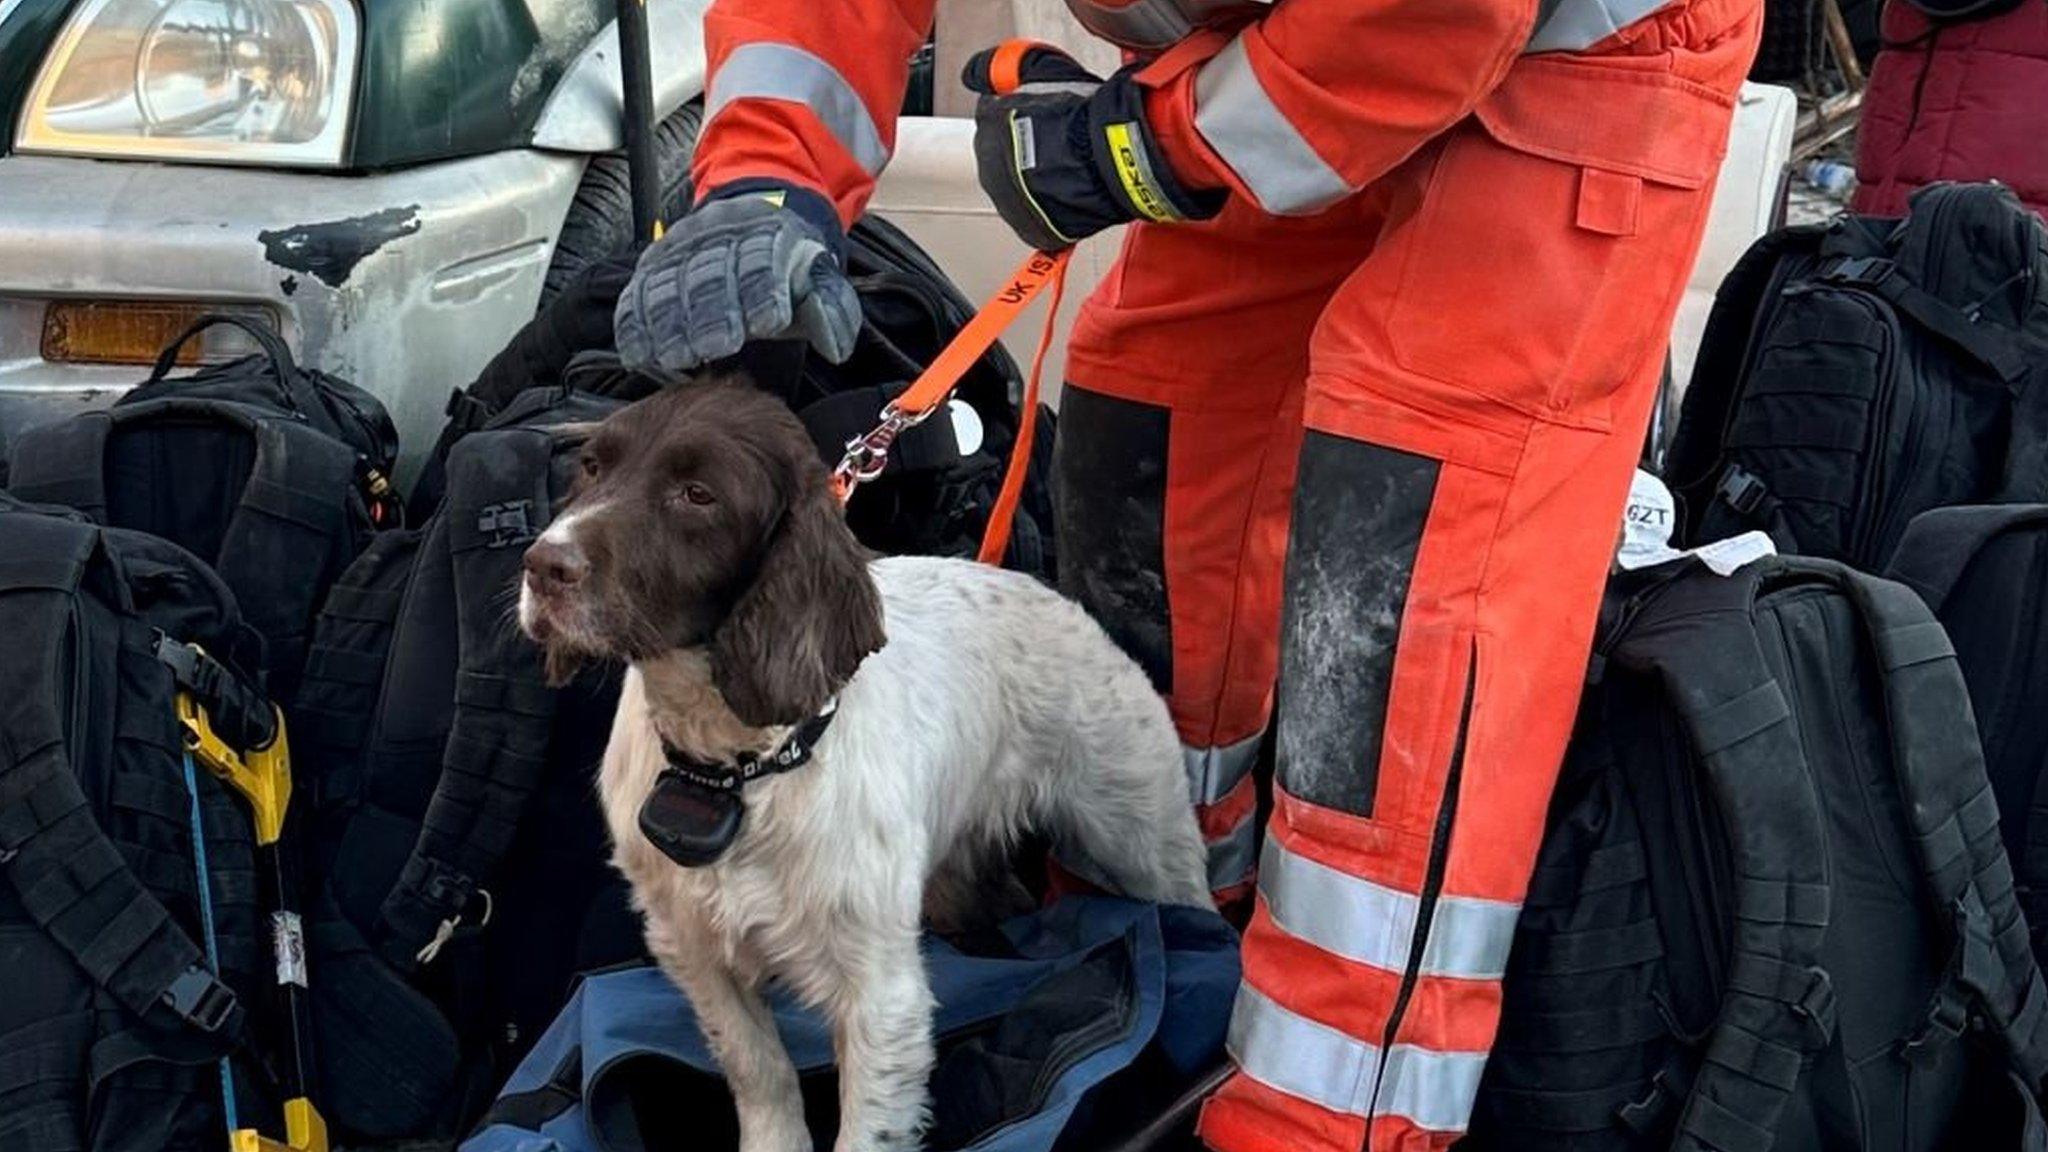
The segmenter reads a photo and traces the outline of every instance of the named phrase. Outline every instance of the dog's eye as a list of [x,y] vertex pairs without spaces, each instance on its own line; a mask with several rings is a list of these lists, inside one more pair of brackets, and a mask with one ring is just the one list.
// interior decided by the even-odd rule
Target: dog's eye
[[675,499],[680,503],[696,506],[706,506],[715,503],[715,496],[709,488],[700,483],[688,482],[678,487],[675,492]]
[[583,476],[587,479],[595,479],[600,469],[599,461],[593,452],[585,451],[579,455],[579,463]]

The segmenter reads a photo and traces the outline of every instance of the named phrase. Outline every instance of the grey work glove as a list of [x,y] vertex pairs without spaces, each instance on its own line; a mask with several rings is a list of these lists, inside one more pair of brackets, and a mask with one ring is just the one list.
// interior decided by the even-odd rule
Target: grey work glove
[[851,354],[862,323],[861,303],[841,267],[837,218],[825,198],[810,190],[749,181],[747,189],[716,192],[643,253],[614,313],[615,338],[622,364],[629,369],[674,375],[735,354],[754,340],[801,339],[824,360],[840,364]]

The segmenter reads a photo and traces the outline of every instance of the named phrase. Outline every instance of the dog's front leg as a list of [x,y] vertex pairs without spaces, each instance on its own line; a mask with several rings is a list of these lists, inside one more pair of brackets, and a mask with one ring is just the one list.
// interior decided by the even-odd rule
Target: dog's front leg
[[830,1006],[838,1061],[841,1125],[833,1152],[915,1152],[928,1117],[927,1083],[934,1058],[932,1027],[933,1002],[914,931],[880,947],[860,950],[859,958],[842,977],[844,984]]
[[685,993],[733,1095],[740,1128],[740,1152],[811,1152],[813,1144],[805,1123],[797,1071],[774,1026],[772,1013],[758,991],[708,951],[678,945],[661,933],[649,931],[648,944],[666,973]]

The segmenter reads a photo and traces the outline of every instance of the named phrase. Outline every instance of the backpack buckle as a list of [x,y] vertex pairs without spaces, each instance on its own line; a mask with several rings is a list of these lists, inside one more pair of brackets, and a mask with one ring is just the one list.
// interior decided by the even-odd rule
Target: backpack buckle
[[154,657],[171,671],[177,684],[197,696],[210,701],[220,697],[224,669],[196,645],[178,642],[159,630],[155,634],[152,645]]
[[1836,1025],[1836,996],[1830,978],[1824,969],[1814,967],[1807,969],[1806,987],[1797,1000],[1790,1004],[1791,1009],[1808,1027],[1815,1048],[1823,1047],[1833,1035]]
[[202,966],[196,964],[184,970],[162,994],[162,1001],[183,1021],[208,1034],[216,1033],[229,1019],[237,1004],[235,993]]
[[1919,1027],[1900,1043],[1899,1054],[1905,1061],[1924,1067],[1941,1050],[1964,1034],[1970,1026],[1970,1014],[1967,1006],[1951,986],[1938,993]]
[[1655,1073],[1648,1093],[1641,1099],[1625,1105],[1615,1113],[1615,1120],[1638,1136],[1645,1136],[1663,1126],[1674,1110],[1690,1093],[1690,1085],[1674,1085],[1672,1075],[1675,1065],[1669,1064]]
[[1824,282],[1870,287],[1881,285],[1897,273],[1897,263],[1889,257],[1843,257],[1823,272],[1821,278]]
[[1716,497],[1733,508],[1739,513],[1746,516],[1753,514],[1767,496],[1767,487],[1760,478],[1736,465],[1729,465],[1723,474],[1716,488]]

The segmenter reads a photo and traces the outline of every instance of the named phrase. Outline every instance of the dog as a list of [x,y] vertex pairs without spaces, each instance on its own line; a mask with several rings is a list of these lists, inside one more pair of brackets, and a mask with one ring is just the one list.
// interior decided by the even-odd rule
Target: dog
[[[1203,853],[1174,726],[1146,676],[1080,607],[1028,577],[960,559],[870,557],[847,528],[815,444],[786,405],[732,379],[677,386],[617,412],[588,435],[568,504],[526,553],[517,617],[557,680],[592,658],[629,664],[598,784],[619,868],[630,882],[652,955],[690,1000],[737,1103],[742,1152],[810,1150],[796,1071],[775,1030],[761,988],[776,979],[830,1022],[839,1059],[840,1152],[895,1152],[916,1147],[927,1117],[933,999],[918,953],[921,913],[938,923],[972,923],[1011,849],[1027,831],[1048,838],[1063,866],[1110,889],[1147,901],[1208,906]],[[712,862],[680,866],[642,831],[641,812],[667,766],[772,763],[806,732],[808,762],[745,783],[738,834]]]

